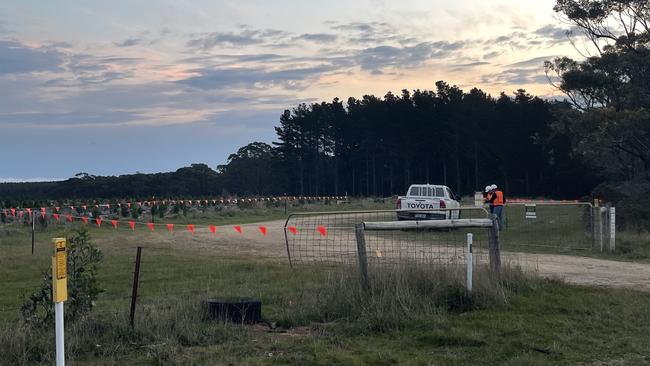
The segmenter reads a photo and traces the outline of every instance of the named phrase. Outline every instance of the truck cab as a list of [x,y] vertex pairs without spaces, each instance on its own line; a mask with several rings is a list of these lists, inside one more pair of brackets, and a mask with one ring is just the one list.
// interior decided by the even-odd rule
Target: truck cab
[[397,216],[398,220],[427,220],[458,219],[460,216],[460,210],[450,210],[448,209],[459,208],[460,204],[456,196],[450,188],[444,185],[420,184],[414,184],[410,186],[406,196],[399,196],[397,199]]

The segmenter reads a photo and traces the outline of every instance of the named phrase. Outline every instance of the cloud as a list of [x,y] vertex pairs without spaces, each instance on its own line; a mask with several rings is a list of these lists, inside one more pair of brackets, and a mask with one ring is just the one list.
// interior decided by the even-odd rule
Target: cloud
[[548,80],[545,74],[540,69],[522,68],[510,68],[497,73],[488,74],[481,76],[481,82],[487,84],[493,85],[498,84],[522,85],[525,84],[541,84],[548,83]]
[[531,67],[539,70],[542,69],[544,61],[549,60],[551,60],[557,57],[556,55],[548,55],[550,56],[545,56],[537,57],[522,61],[521,61],[507,65],[513,67],[527,67],[531,68]]
[[40,72],[53,71],[61,71],[64,60],[64,55],[54,48],[48,47],[31,47],[24,44],[12,41],[0,41],[0,75]]
[[137,38],[129,38],[131,39],[127,39],[121,42],[115,42],[114,45],[118,47],[129,47],[137,45],[141,43],[142,41],[141,39]]
[[388,43],[403,44],[411,44],[421,42],[415,37],[404,34],[396,29],[388,23],[384,22],[352,22],[343,24],[333,23],[330,26],[332,30],[339,32],[340,36],[346,38],[349,44],[353,45],[366,44],[384,44]]
[[490,59],[498,56],[502,54],[504,52],[502,51],[498,51],[494,50],[496,51],[492,51],[485,54],[483,56],[484,59]]
[[451,65],[452,67],[448,70],[451,72],[465,72],[469,70],[470,69],[481,66],[490,65],[490,62],[478,61],[477,62],[473,62],[461,64]]
[[454,51],[459,50],[464,46],[464,42],[457,42],[440,41],[436,42],[424,42],[411,46],[380,46],[368,48],[358,51],[354,58],[361,68],[374,71],[389,67],[405,67],[410,68],[420,66],[429,61],[450,56]]
[[534,32],[535,35],[554,41],[566,41],[571,34],[575,33],[576,27],[566,28],[559,27],[555,25],[550,24],[537,29]]
[[478,61],[480,62],[473,62],[469,63],[461,64],[454,65],[454,67],[459,68],[470,68],[478,66],[487,65],[491,64],[488,62]]
[[564,28],[551,24],[540,27],[531,32],[517,31],[482,41],[484,45],[489,47],[500,46],[506,46],[516,50],[538,49],[545,48],[553,48],[558,44],[567,41],[568,37],[576,32],[576,27]]
[[337,70],[337,66],[330,64],[322,64],[314,66],[290,68],[275,70],[267,70],[256,68],[232,68],[198,69],[192,71],[200,75],[178,81],[178,83],[201,89],[237,88],[240,87],[260,89],[267,89],[278,86],[286,89],[295,90],[300,90],[307,86],[303,81],[310,80],[315,80],[325,73]]
[[194,37],[187,42],[187,47],[209,50],[218,46],[235,48],[253,45],[257,45],[273,43],[284,42],[289,38],[291,34],[285,31],[270,29],[252,29],[245,26],[240,32],[217,32],[194,35]]
[[294,40],[298,40],[309,41],[316,43],[331,43],[336,41],[340,37],[336,34],[322,33],[311,33],[309,34],[303,34],[299,36],[294,37]]

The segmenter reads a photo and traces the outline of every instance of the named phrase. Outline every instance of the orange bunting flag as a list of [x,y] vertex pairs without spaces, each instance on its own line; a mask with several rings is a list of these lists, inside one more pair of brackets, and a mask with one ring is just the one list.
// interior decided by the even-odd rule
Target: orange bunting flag
[[59,221],[59,214],[55,213],[52,215],[55,219],[55,220]]
[[87,209],[87,205],[82,205],[83,210],[86,211]]
[[194,224],[188,224],[187,227],[188,231],[189,231],[193,234],[194,234],[194,230],[195,226]]
[[135,221],[130,221],[128,222],[131,229],[134,230],[135,228]]
[[241,234],[242,233],[242,229],[241,226],[234,226],[234,230]]
[[16,214],[16,210],[15,208],[11,208],[10,210],[13,217],[14,216],[15,218]]
[[23,211],[19,211],[18,215],[20,219],[21,217],[21,220],[24,214],[24,212]]
[[267,234],[267,228],[264,226],[259,226],[259,229],[263,236],[266,236]]
[[41,216],[44,220],[46,216],[46,213],[45,212],[41,212]]
[[70,209],[73,210],[75,209],[74,206],[70,206]]
[[45,214],[46,212],[46,208],[43,207],[39,210],[41,210],[41,213]]
[[26,210],[31,217],[31,208],[26,208]]
[[171,224],[166,224],[166,225],[168,232],[173,232],[173,230],[174,224],[173,224],[169,223]]
[[113,228],[117,229],[118,227],[118,223],[120,223],[116,220],[111,220],[111,224],[113,227]]
[[210,224],[209,229],[212,234],[215,234],[216,232],[216,226],[212,225],[211,226]]
[[297,229],[297,228],[293,226],[289,226],[287,229],[293,234],[296,235],[298,230]]
[[88,217],[81,217],[82,221],[86,224],[88,224]]
[[127,205],[128,208],[131,208],[131,202],[128,202]]
[[318,226],[317,229],[321,236],[325,236],[327,235],[327,231],[325,227],[321,226]]
[[154,223],[147,223],[147,225],[152,233],[154,230]]
[[67,221],[72,222],[73,222],[73,218],[72,215],[67,215],[66,217]]
[[101,221],[102,222],[101,218],[97,218],[96,220],[95,218],[95,221],[98,227],[102,226],[101,225]]
[[60,207],[55,207],[55,211],[58,213],[60,211]]

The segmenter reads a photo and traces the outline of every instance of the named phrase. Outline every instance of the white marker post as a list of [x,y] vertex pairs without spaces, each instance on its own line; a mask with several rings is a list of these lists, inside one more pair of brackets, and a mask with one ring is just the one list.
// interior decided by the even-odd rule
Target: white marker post
[[53,300],[55,304],[55,324],[56,346],[56,366],[65,366],[64,339],[64,309],[63,302],[67,300],[67,263],[66,242],[66,238],[55,238],[53,241],[55,245],[55,250],[52,259],[52,276]]
[[609,252],[612,253],[615,251],[616,245],[615,239],[616,235],[616,218],[615,207],[610,207],[609,210],[610,218],[609,216],[610,226],[610,235]]
[[467,288],[468,292],[472,292],[472,286],[473,264],[473,234],[468,232],[467,237],[467,255],[466,253],[467,261]]

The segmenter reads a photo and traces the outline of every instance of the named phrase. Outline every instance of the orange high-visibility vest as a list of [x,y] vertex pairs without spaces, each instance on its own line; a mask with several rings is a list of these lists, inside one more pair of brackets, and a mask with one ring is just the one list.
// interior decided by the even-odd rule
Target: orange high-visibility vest
[[496,197],[493,203],[496,206],[503,206],[505,202],[504,201],[504,196],[502,191],[498,190],[497,191],[493,193],[497,196]]
[[485,199],[484,199],[486,203],[490,203],[491,205],[491,202],[490,202],[494,193],[493,192],[489,192],[485,195]]

